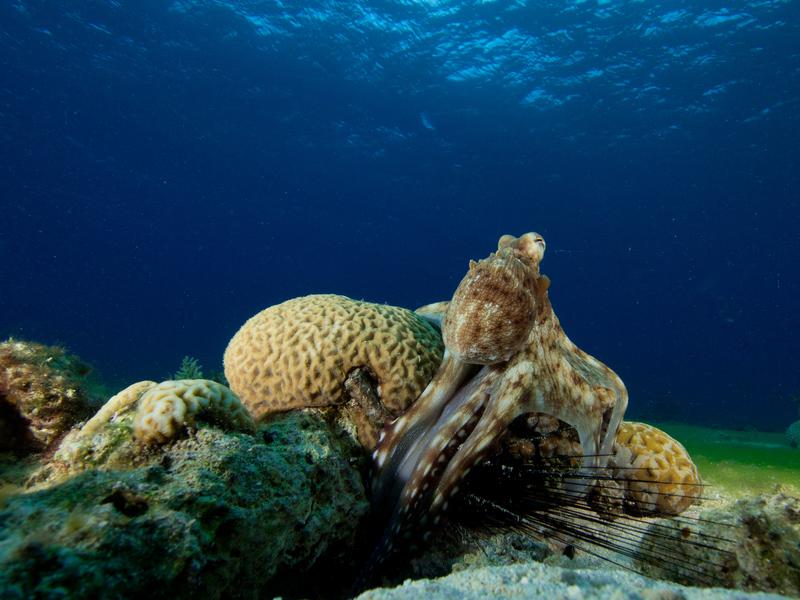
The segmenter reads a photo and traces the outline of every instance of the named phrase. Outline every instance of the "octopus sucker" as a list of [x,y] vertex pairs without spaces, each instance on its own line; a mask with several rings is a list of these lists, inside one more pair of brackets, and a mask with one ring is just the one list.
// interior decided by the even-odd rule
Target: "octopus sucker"
[[496,251],[478,262],[472,262],[449,303],[437,303],[418,309],[425,318],[440,325],[445,345],[444,360],[431,382],[403,416],[387,428],[377,447],[373,484],[373,504],[388,526],[373,560],[379,561],[382,552],[387,552],[404,531],[418,527],[424,518],[436,524],[451,498],[457,495],[466,474],[488,457],[516,418],[527,413],[542,413],[570,425],[577,431],[583,456],[574,480],[567,480],[568,489],[579,499],[591,488],[592,473],[605,466],[627,406],[628,394],[621,379],[601,362],[585,353],[567,338],[549,302],[550,280],[538,270],[546,248],[542,235],[528,232],[520,237],[502,235]]

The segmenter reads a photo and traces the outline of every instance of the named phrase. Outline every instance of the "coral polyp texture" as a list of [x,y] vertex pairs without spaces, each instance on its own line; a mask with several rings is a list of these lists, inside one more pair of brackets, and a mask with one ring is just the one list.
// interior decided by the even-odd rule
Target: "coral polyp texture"
[[88,415],[91,411],[88,394],[83,387],[91,368],[76,357],[68,354],[62,348],[24,341],[8,340],[0,344],[0,449],[13,450],[44,450],[58,440],[78,421]]
[[[134,383],[146,389],[139,399],[139,404],[134,424],[134,433],[136,438],[143,443],[165,443],[175,438],[185,428],[194,425],[196,419],[201,417],[225,428],[249,432],[255,429],[254,421],[237,396],[227,387],[213,381],[201,379],[186,379],[165,381],[149,387],[149,382]],[[132,386],[128,395],[132,396],[139,390]]]
[[625,481],[625,497],[628,505],[643,514],[668,514],[677,515],[696,502],[702,490],[700,477],[697,469],[685,448],[676,440],[657,428],[643,423],[633,422],[622,422],[619,428],[609,464],[617,479]]
[[345,403],[349,397],[345,380],[355,371],[360,371],[373,382],[380,407],[364,407],[358,423],[360,439],[362,427],[379,428],[386,419],[399,416],[419,395],[437,370],[443,354],[443,344],[435,327],[425,319],[406,309],[354,300],[340,295],[312,295],[289,300],[261,311],[246,322],[230,341],[224,356],[225,374],[232,388],[257,419],[274,412],[304,407],[323,407]]

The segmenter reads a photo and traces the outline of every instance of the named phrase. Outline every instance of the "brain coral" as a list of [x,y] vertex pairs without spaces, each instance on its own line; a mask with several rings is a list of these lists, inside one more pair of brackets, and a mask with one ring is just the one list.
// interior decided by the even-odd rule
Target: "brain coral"
[[81,436],[88,436],[92,435],[102,426],[124,411],[129,407],[137,403],[143,394],[153,387],[157,385],[155,381],[140,381],[127,387],[110,398],[90,420],[86,422],[80,431]]
[[232,388],[242,399],[253,415],[259,418],[268,413],[302,407],[317,407],[335,405],[347,401],[345,382],[353,370],[362,369],[373,379],[383,408],[392,416],[398,416],[419,396],[439,366],[444,350],[437,329],[423,318],[406,309],[354,300],[340,295],[311,295],[290,300],[263,310],[248,320],[230,341],[224,356],[225,374]]
[[617,478],[624,479],[626,484],[625,496],[628,506],[635,508],[635,512],[645,513],[679,514],[694,503],[700,494],[701,490],[699,473],[686,450],[679,442],[660,430],[647,424],[634,422],[623,422],[618,431],[614,448],[614,455],[608,463]]
[[[157,385],[148,386],[149,382],[140,382],[145,390],[141,396],[134,424],[134,433],[137,439],[145,443],[162,443],[173,439],[184,427],[193,425],[195,419],[199,416],[223,426],[251,432],[255,427],[252,418],[232,391],[225,386],[213,381],[200,379],[167,380]],[[131,386],[124,391],[130,390],[135,386]]]

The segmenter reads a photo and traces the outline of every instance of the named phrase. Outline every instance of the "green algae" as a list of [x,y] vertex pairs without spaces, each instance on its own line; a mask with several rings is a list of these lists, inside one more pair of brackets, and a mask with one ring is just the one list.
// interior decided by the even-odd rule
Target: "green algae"
[[784,434],[750,430],[744,431],[717,429],[670,422],[654,424],[680,441],[685,447],[696,464],[705,483],[709,485],[711,491],[719,491],[735,497],[764,493],[773,490],[777,484],[783,486],[788,493],[800,495],[800,451],[787,446]]

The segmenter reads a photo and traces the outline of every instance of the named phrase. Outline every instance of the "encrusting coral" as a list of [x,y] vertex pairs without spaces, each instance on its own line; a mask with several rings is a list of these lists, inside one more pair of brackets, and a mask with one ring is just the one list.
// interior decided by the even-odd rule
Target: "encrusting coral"
[[149,389],[157,385],[154,381],[141,381],[127,387],[110,398],[91,419],[80,428],[69,432],[58,446],[51,461],[32,480],[52,479],[94,468],[103,467],[115,469],[126,469],[137,463],[143,454],[139,444],[134,443],[133,424],[140,397]]
[[153,387],[157,385],[155,381],[140,381],[127,387],[110,398],[92,418],[84,424],[80,431],[81,435],[88,436],[93,434],[99,427],[108,422],[131,406],[135,405],[144,393]]
[[183,428],[193,425],[196,418],[201,416],[226,428],[249,432],[255,431],[255,423],[236,395],[228,388],[214,381],[199,379],[185,379],[174,381],[166,381],[154,386],[148,386],[140,398],[134,425],[134,434],[139,441],[146,443],[163,443],[175,438]]
[[67,354],[63,348],[25,341],[9,340],[0,344],[0,450],[43,450],[49,448],[57,441],[77,422],[91,412],[90,394],[86,390],[87,376],[92,369],[77,357]]
[[[443,345],[437,329],[425,319],[406,309],[359,301],[337,295],[312,295],[289,300],[263,310],[248,320],[232,338],[224,355],[225,374],[233,390],[257,419],[271,413],[304,407],[322,407],[351,403],[349,409],[363,446],[372,446],[376,440],[378,431],[385,421],[398,416],[417,398],[437,370],[443,354]],[[376,394],[353,394],[350,390],[363,390],[367,380]],[[357,381],[347,381],[355,373]]]

